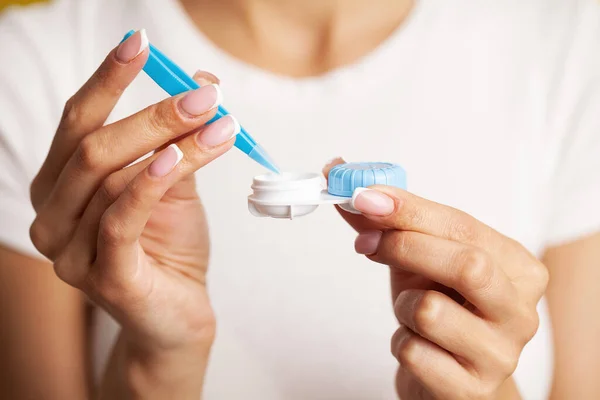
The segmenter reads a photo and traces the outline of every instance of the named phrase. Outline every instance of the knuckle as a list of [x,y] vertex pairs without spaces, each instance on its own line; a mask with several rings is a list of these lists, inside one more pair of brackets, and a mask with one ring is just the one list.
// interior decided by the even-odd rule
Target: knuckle
[[422,295],[415,308],[414,315],[414,327],[417,332],[425,333],[430,332],[436,325],[439,320],[442,299],[440,294],[434,291],[427,291]]
[[394,333],[390,341],[390,351],[393,356],[396,356],[398,344],[402,341],[401,340],[403,334],[403,330],[402,328],[398,328]]
[[[216,333],[216,316],[212,310],[198,310],[194,317],[189,319],[187,323],[187,327],[199,340],[203,341],[210,340],[214,340]],[[147,294],[145,294],[143,298],[147,298]]]
[[450,216],[446,224],[447,236],[459,242],[464,243],[472,243],[476,240],[477,234],[476,229],[474,229],[471,219],[465,213],[464,215],[462,212],[457,215]]
[[79,123],[81,114],[78,102],[75,96],[71,96],[66,102],[63,111],[62,120],[65,125],[70,126],[77,126]]
[[543,263],[539,262],[535,262],[532,267],[531,271],[535,284],[539,290],[541,296],[546,290],[550,279],[549,272],[547,268]]
[[461,284],[470,290],[474,290],[478,291],[487,289],[492,285],[494,274],[491,260],[488,254],[484,251],[475,248],[471,248],[462,252],[460,256],[460,264],[458,270],[458,278]]
[[406,226],[411,227],[424,226],[426,217],[422,209],[418,207],[405,207],[402,209],[401,218],[402,219],[401,223]]
[[522,332],[522,341],[521,346],[527,344],[535,335],[539,327],[539,315],[535,310],[533,311],[528,310],[521,313],[519,320],[520,331]]
[[522,261],[527,267],[527,275],[544,293],[550,279],[550,275],[547,266],[535,256],[529,252],[529,250],[520,243],[515,240],[510,238],[506,238],[507,241],[512,244],[512,248],[516,249],[517,253],[519,254]]
[[149,107],[147,116],[148,132],[156,134],[161,134],[180,124],[182,119],[178,111],[177,111],[175,102],[171,101],[167,101],[157,104],[155,104]]
[[101,146],[99,146],[94,136],[88,135],[83,138],[80,143],[77,149],[76,153],[76,157],[77,163],[80,168],[85,171],[89,171],[93,170],[97,168],[101,165],[103,157],[102,158]]
[[35,219],[30,227],[29,232],[30,238],[33,244],[38,251],[45,256],[52,260],[53,259],[52,244],[52,233],[45,223],[42,220],[39,215]]
[[496,369],[504,378],[510,376],[516,370],[518,362],[519,357],[518,352],[512,349],[501,351],[496,352],[495,359]]
[[35,210],[37,210],[41,204],[42,203],[41,198],[41,186],[39,174],[34,177],[34,178],[31,183],[29,189],[30,200]]
[[413,333],[407,333],[408,336],[402,341],[397,350],[397,357],[402,367],[409,370],[413,370],[418,366],[419,362],[420,347],[418,338]]
[[57,277],[63,281],[66,282],[70,281],[69,280],[69,266],[64,257],[59,257],[53,264],[54,271]]
[[388,233],[384,233],[382,241],[386,239],[386,236],[388,236],[392,243],[392,247],[394,252],[397,256],[402,257],[410,253],[414,247],[414,241],[410,232],[406,231],[392,231]]
[[121,244],[127,242],[127,235],[125,226],[123,222],[118,218],[114,217],[112,213],[108,213],[104,214],[100,221],[98,235],[99,240],[103,243],[107,245],[112,245],[112,246]]
[[526,331],[526,335],[525,337],[528,343],[535,336],[539,328],[540,321],[537,312],[533,312],[535,313],[531,313],[526,326],[527,327]]
[[53,262],[53,267],[55,274],[59,279],[68,284],[74,286],[77,284],[76,279],[74,275],[73,266],[71,262],[64,256],[60,256]]

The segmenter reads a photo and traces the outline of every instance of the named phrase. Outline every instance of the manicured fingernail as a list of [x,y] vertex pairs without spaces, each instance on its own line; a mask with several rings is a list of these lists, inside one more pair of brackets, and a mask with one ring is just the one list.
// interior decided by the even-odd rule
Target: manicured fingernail
[[145,29],[141,29],[133,34],[122,43],[119,46],[116,53],[116,58],[122,63],[127,63],[131,61],[138,55],[147,48],[149,44]]
[[159,156],[152,162],[148,168],[148,171],[151,176],[158,177],[162,177],[166,175],[173,170],[174,167],[180,162],[183,157],[183,153],[176,144],[171,144],[159,154]]
[[215,75],[211,73],[206,71],[198,70],[193,76],[193,78],[198,84],[202,86],[212,84],[219,84],[219,80]]
[[336,165],[345,163],[344,159],[341,157],[337,157],[333,158],[326,163],[322,170],[324,173],[329,171]]
[[393,212],[395,205],[394,201],[388,196],[378,191],[366,188],[358,188],[353,192],[352,207],[354,208],[362,213],[378,216],[385,216],[390,214]]
[[362,233],[356,238],[355,243],[355,251],[360,254],[371,255],[376,253],[382,236],[382,231],[368,231]]
[[181,99],[180,104],[181,109],[186,113],[192,116],[199,116],[213,109],[222,103],[222,92],[217,84],[212,84],[210,85],[206,85],[188,93]]
[[201,147],[214,147],[223,143],[229,140],[240,132],[241,128],[237,120],[231,115],[226,115],[209,125],[197,135],[196,140]]

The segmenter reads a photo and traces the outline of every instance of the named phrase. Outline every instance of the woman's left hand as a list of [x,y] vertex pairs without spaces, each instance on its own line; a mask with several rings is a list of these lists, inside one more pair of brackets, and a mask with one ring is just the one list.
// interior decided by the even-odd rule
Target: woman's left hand
[[401,325],[392,338],[391,349],[400,364],[396,382],[399,395],[404,399],[495,399],[502,385],[513,373],[525,344],[533,337],[538,327],[537,305],[545,290],[548,280],[548,273],[544,265],[519,244],[461,211],[423,199],[402,190],[386,186],[375,186],[354,194],[353,205],[362,215],[341,214],[360,232],[355,244],[356,251],[379,263],[390,266],[395,313]]

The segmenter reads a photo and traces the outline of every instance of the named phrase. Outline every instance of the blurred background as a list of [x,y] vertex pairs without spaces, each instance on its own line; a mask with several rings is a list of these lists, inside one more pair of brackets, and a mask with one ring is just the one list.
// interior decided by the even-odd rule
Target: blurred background
[[44,1],[42,0],[0,0],[0,10],[1,10],[7,6],[13,4],[27,4]]

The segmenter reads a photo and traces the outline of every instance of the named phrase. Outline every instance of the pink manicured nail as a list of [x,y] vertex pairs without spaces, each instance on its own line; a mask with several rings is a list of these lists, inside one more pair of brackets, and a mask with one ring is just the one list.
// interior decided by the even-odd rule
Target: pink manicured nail
[[217,77],[213,74],[209,72],[201,70],[198,70],[193,76],[193,78],[196,82],[202,86],[212,84],[219,84],[220,82],[219,78]]
[[360,254],[371,255],[376,253],[382,236],[382,231],[368,231],[362,233],[356,238],[355,243],[355,251]]
[[221,118],[209,125],[197,135],[196,140],[201,147],[215,147],[229,140],[240,132],[241,129],[239,124],[233,116],[228,115]]
[[188,93],[181,99],[180,104],[181,109],[186,113],[192,116],[199,116],[213,109],[222,103],[222,94],[219,86],[215,84],[207,85]]
[[116,53],[116,58],[122,63],[127,63],[131,61],[145,49],[147,48],[149,44],[147,36],[145,30],[141,29],[133,34],[122,43],[119,46]]
[[378,191],[366,188],[357,188],[353,194],[352,203],[353,208],[354,208],[362,213],[378,216],[385,216],[390,214],[394,211],[395,205],[394,201],[388,196]]
[[183,153],[176,144],[171,144],[159,154],[159,156],[152,162],[148,168],[148,172],[151,176],[158,177],[162,177],[166,175],[173,170],[174,167],[180,162],[183,157]]

